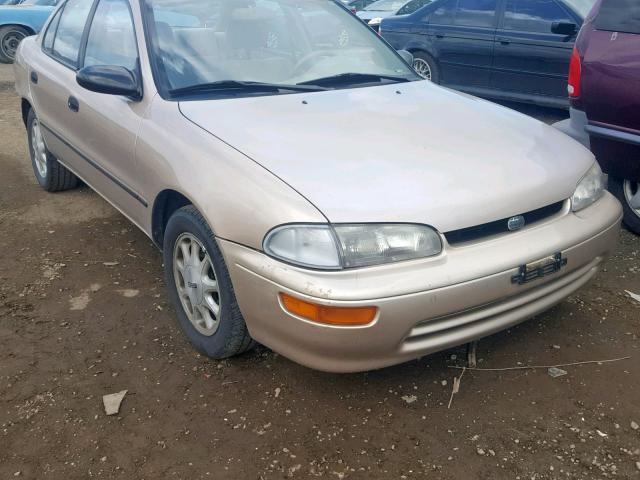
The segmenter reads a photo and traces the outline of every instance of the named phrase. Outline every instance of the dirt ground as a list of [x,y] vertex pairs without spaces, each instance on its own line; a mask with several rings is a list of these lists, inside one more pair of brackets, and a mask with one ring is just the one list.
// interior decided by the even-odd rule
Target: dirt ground
[[[567,376],[552,379],[544,369],[501,372],[466,372],[451,408],[447,410],[456,365],[465,365],[463,347],[388,369],[361,374],[335,375],[308,370],[262,347],[231,361],[214,362],[195,353],[181,334],[165,295],[160,255],[147,238],[88,188],[50,196],[38,187],[33,177],[9,67],[0,67],[0,478],[57,479],[113,478],[130,479],[268,479],[291,478],[378,479],[563,479],[640,478],[640,395],[640,306],[624,290],[640,293],[640,238],[624,232],[618,252],[592,284],[550,311],[517,327],[479,342],[480,367],[504,367],[632,357],[619,362],[569,367]],[[102,395],[127,390],[119,416],[106,417],[103,410]],[[563,114],[523,106],[523,111],[551,121]]]

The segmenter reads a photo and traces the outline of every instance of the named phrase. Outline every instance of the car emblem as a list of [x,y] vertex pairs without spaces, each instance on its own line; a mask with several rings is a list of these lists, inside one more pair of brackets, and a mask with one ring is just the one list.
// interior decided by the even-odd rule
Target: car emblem
[[521,215],[520,215],[509,218],[507,223],[508,229],[511,231],[515,231],[519,230],[524,227],[525,223],[525,218]]

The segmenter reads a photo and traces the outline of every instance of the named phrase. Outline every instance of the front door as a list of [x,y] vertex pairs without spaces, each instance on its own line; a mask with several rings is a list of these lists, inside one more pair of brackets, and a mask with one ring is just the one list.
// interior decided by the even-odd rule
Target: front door
[[554,22],[576,24],[576,31],[580,26],[581,20],[577,18],[560,3],[555,0],[506,0],[503,14],[497,31],[494,52],[494,70],[491,83],[493,89],[525,95],[540,95],[563,101],[567,100],[567,79],[571,55],[576,35],[562,35],[551,32]]
[[[145,112],[145,104],[123,96],[102,94],[86,90],[76,85],[73,92],[79,107],[75,115],[72,143],[86,156],[92,168],[101,174],[100,185],[95,187],[136,223],[141,224],[147,208],[147,201],[141,193],[140,182],[135,163],[135,149],[137,134]],[[141,82],[137,42],[128,0],[99,0],[88,31],[81,66],[108,65],[125,67],[134,73]]]

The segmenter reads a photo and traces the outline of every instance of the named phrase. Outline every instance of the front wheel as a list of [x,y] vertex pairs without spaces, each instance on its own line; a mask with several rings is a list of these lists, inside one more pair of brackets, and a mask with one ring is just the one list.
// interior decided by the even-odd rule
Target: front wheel
[[0,62],[5,63],[13,63],[18,46],[23,39],[29,36],[29,32],[21,26],[6,26],[1,28],[0,29]]
[[199,212],[192,206],[186,206],[176,211],[169,220],[165,232],[163,246],[163,255],[166,283],[180,326],[190,341],[197,350],[211,358],[220,359],[236,355],[250,349],[254,344],[251,338],[237,303],[228,271],[220,250],[207,223]]
[[640,235],[640,182],[610,177],[609,180],[609,189],[618,199],[622,203],[624,214],[623,221],[630,231]]
[[424,52],[413,52],[414,58],[413,67],[417,74],[423,78],[431,81],[434,83],[439,83],[440,79],[438,66],[433,57]]

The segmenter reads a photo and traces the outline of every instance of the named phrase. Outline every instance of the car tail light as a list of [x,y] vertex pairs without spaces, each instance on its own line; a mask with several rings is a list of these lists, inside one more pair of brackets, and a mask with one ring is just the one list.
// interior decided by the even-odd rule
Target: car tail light
[[568,87],[569,98],[579,98],[581,91],[581,60],[580,55],[578,49],[574,46],[573,53],[571,59],[569,72]]

